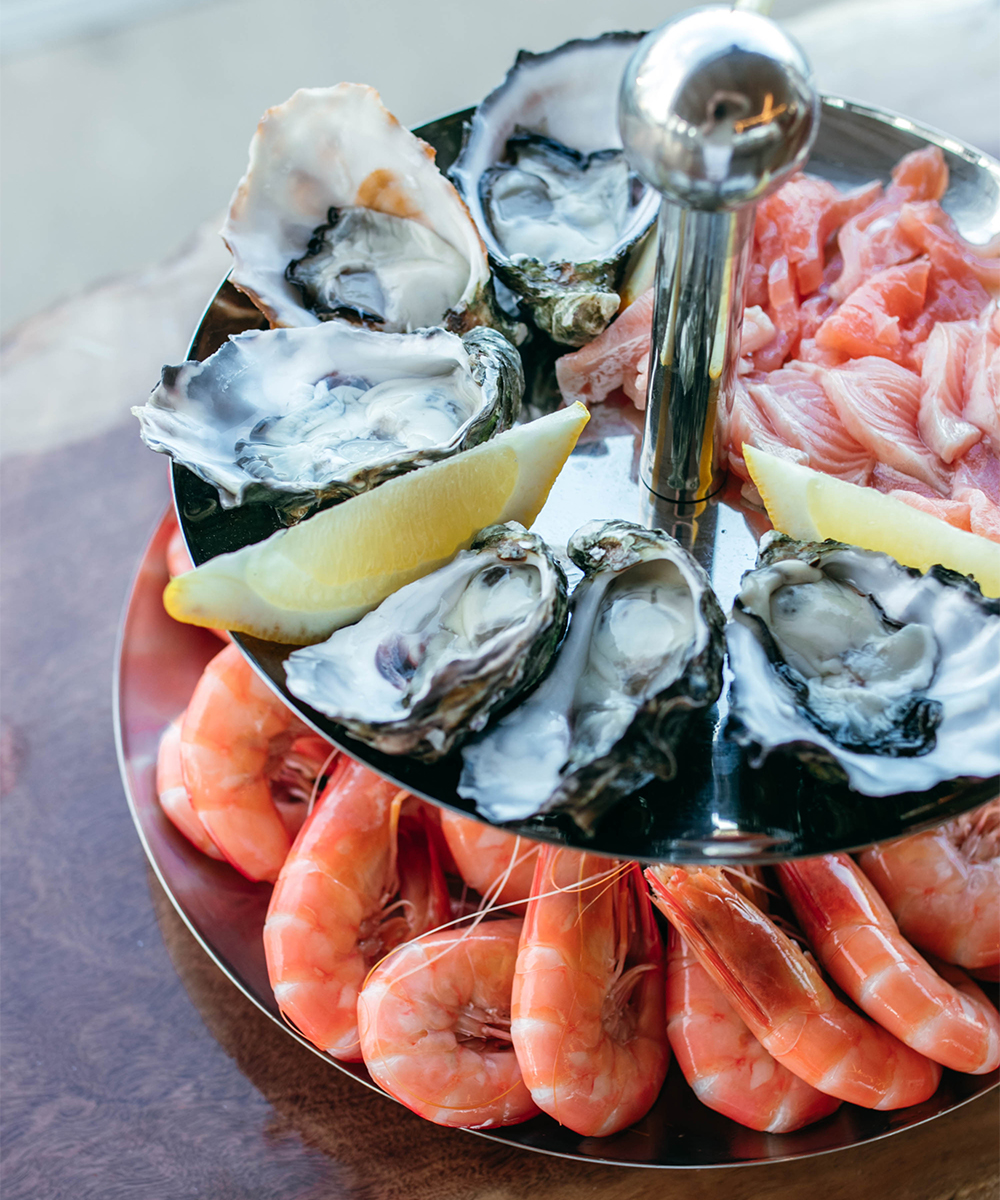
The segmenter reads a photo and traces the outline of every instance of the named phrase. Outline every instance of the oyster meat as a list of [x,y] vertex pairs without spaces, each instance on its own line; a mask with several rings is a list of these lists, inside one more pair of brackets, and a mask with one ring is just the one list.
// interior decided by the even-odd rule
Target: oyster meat
[[721,692],[724,618],[704,571],[681,545],[664,533],[619,520],[587,523],[569,539],[569,555],[585,576],[572,594],[569,632],[549,674],[525,701],[465,748],[459,795],[475,800],[478,810],[493,821],[513,821],[556,809],[567,809],[582,828],[589,829],[603,810],[656,775],[669,780],[677,771],[677,744],[689,716],[712,705]]
[[302,89],[265,115],[251,143],[249,166],[234,195],[222,234],[234,257],[231,281],[252,298],[274,326],[301,326],[344,316],[392,333],[439,325],[457,333],[496,321],[488,260],[478,233],[455,189],[435,166],[433,150],[397,122],[371,87],[347,83],[324,89]]
[[384,334],[338,321],[305,328],[251,331],[232,337],[209,359],[168,367],[144,407],[134,409],[148,447],[168,454],[217,489],[224,508],[263,498],[277,504],[291,518],[301,517],[323,500],[347,498],[401,473],[473,446],[512,425],[519,411],[523,381],[519,354],[497,330],[479,327],[460,338],[439,328],[408,334]]
[[751,761],[757,766],[772,750],[783,749],[799,756],[824,778],[848,781],[853,789],[874,796],[920,791],[960,777],[988,778],[1000,772],[1000,603],[985,599],[971,580],[936,566],[923,576],[883,554],[833,542],[803,543],[773,532],[762,541],[757,568],[744,576],[726,635],[734,677],[729,731],[737,741],[752,748]]
[[484,528],[468,551],[461,551],[450,564],[399,590],[356,624],[336,631],[326,642],[296,651],[286,661],[286,682],[291,693],[345,727],[356,738],[388,754],[408,754],[428,762],[442,757],[464,736],[483,727],[492,712],[532,685],[545,670],[565,629],[567,606],[566,576],[542,540],[515,522]]
[[624,68],[641,35],[614,32],[589,41],[576,40],[540,56],[522,51],[504,81],[477,109],[460,154],[451,172],[487,245],[499,278],[526,303],[536,324],[557,342],[579,346],[593,339],[613,318],[621,304],[618,292],[629,251],[656,219],[660,196],[627,168],[618,127],[618,93]]

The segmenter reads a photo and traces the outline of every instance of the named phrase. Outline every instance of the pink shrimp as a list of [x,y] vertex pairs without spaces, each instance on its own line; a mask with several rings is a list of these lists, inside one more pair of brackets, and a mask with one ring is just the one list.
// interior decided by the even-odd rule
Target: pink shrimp
[[840,1101],[815,1089],[776,1061],[752,1034],[677,931],[671,927],[669,938],[666,993],[667,1033],[675,1057],[690,1087],[703,1104],[746,1127],[772,1133],[789,1132],[820,1120],[839,1108]]
[[660,866],[647,869],[647,877],[664,910],[754,1035],[778,1061],[815,1088],[866,1108],[894,1109],[922,1102],[934,1094],[942,1069],[839,1001],[803,952],[716,870]]
[[479,892],[488,903],[509,908],[520,915],[524,914],[531,889],[540,843],[505,832],[483,822],[464,817],[447,810],[441,810],[441,828],[459,874],[468,886]]
[[902,933],[913,945],[942,959],[978,973],[996,967],[1000,958],[1000,797],[976,811],[961,816],[937,828],[891,843],[872,847],[861,854],[858,862],[892,912]]
[[344,1061],[361,1059],[357,1022],[357,998],[370,967],[397,944],[448,921],[451,912],[447,890],[419,802],[362,765],[342,755],[317,806],[307,820],[281,870],[270,902],[264,928],[264,947],[270,981],[283,1016],[317,1046]]
[[511,1033],[526,1085],[540,1108],[582,1136],[602,1136],[619,1131],[645,1115],[657,1098],[668,1068],[669,1050],[664,1023],[665,966],[662,944],[639,867],[548,845],[540,849],[513,982]]
[[[235,645],[229,645],[210,661],[193,693],[181,725],[180,745],[181,767],[193,811],[227,861],[250,879],[274,881],[291,845],[291,835],[275,800],[282,790],[295,792],[295,778],[304,774],[310,783],[334,751],[308,729],[259,677]],[[288,756],[294,745],[298,753]]]
[[957,989],[935,972],[902,936],[876,889],[847,855],[837,853],[778,865],[778,876],[802,930],[824,968],[859,1007],[908,1046],[951,1069],[974,1074],[988,1073],[1000,1064],[1000,1016],[977,986],[966,980]]
[[[668,946],[667,985],[667,1032],[671,1047],[688,1084],[704,1105],[750,1128],[773,1133],[789,1132],[822,1119],[837,1109],[841,1101],[815,1089],[776,1061],[753,1035],[678,932],[671,925]],[[751,900],[765,908],[766,892],[759,884],[759,874],[726,872],[729,879]]]
[[[335,753],[329,743],[316,735],[306,734],[295,739],[271,776],[272,798],[290,837],[294,838],[305,818],[314,780],[329,766]],[[224,861],[225,857],[214,843],[192,804],[190,793],[184,781],[181,759],[181,733],[183,712],[165,729],[160,742],[157,764],[157,794],[162,808],[175,827],[199,850],[210,857]]]
[[521,925],[519,918],[481,922],[473,928],[437,931],[406,943],[375,968],[360,994],[357,1007],[361,1045],[366,1066],[377,1083],[412,1110],[437,1124],[470,1128],[490,1128],[522,1122],[539,1113],[524,1082],[510,1038],[511,989]]
[[156,783],[158,798],[164,813],[178,830],[203,853],[214,859],[223,860],[223,856],[211,838],[191,804],[190,794],[184,783],[181,766],[181,726],[183,713],[172,721],[161,736],[157,758]]

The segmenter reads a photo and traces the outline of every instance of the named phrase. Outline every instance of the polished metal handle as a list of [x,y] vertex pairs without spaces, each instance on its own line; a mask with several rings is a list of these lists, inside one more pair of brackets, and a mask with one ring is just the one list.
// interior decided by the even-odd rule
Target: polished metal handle
[[755,13],[723,7],[694,9],[649,34],[638,46],[625,71],[620,94],[620,128],[626,155],[634,170],[661,193],[653,327],[640,477],[652,496],[685,509],[717,492],[722,480],[715,434],[716,411],[730,401],[738,362],[746,267],[752,240],[755,204],[804,164],[817,131],[819,104],[808,63],[798,46],[773,22]]

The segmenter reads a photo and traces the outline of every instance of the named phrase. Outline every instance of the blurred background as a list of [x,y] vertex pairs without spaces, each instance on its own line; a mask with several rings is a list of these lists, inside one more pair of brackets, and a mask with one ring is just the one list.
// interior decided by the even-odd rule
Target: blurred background
[[[519,49],[545,50],[568,39],[614,28],[649,29],[690,5],[680,0],[506,0],[492,5],[480,0],[385,0],[367,6],[352,0],[22,0],[6,0],[0,11],[0,137],[2,265],[0,319],[4,333],[2,443],[4,454],[32,451],[89,434],[122,417],[122,389],[139,403],[165,361],[180,361],[197,315],[226,269],[228,255],[214,231],[246,163],[247,145],[262,112],[301,88],[349,80],[373,84],[399,120],[411,126],[475,103],[501,79]],[[821,89],[880,104],[930,123],[996,154],[1000,151],[1000,0],[775,0],[771,13],[800,39],[810,57]]]

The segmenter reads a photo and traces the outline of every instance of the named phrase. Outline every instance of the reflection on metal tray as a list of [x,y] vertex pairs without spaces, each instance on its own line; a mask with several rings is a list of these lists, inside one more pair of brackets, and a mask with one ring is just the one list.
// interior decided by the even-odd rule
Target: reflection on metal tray
[[[175,907],[212,960],[243,993],[288,1033],[332,1066],[378,1091],[362,1064],[343,1064],[320,1052],[282,1021],[268,983],[261,930],[271,892],[270,885],[250,882],[227,865],[200,854],[167,820],[157,802],[155,781],[157,747],[162,730],[185,706],[204,667],[221,645],[211,632],[171,621],[160,602],[166,581],[165,552],[173,524],[165,519],[148,546],[138,570],[119,639],[115,709],[119,763],[132,814],[150,862]],[[936,1094],[923,1104],[894,1112],[878,1112],[844,1105],[828,1119],[792,1134],[770,1135],[746,1129],[695,1102],[675,1063],[654,1109],[631,1128],[609,1138],[582,1138],[543,1115],[519,1126],[478,1134],[499,1143],[587,1161],[632,1166],[696,1168],[770,1163],[848,1148],[915,1126],[951,1110],[997,1086],[999,1072],[977,1077],[945,1071]]]
[[[654,781],[609,811],[589,838],[566,816],[540,818],[508,827],[537,838],[581,846],[620,858],[759,862],[862,846],[935,824],[992,798],[1000,788],[996,779],[968,786],[944,784],[922,793],[871,799],[842,787],[823,786],[793,761],[773,756],[762,770],[750,769],[741,750],[723,737],[726,695],[700,726],[691,725],[689,752],[679,777],[669,783]],[[901,156],[930,142],[942,147],[952,179],[943,203],[966,237],[981,243],[1000,233],[1000,165],[959,142],[895,116],[835,98],[826,98],[809,170],[845,187],[888,177]],[[555,548],[563,550],[570,534],[589,519],[613,517],[642,521],[677,533],[675,512],[649,511],[635,470],[642,425],[632,406],[595,405],[592,419],[533,527]],[[351,739],[342,729],[289,695],[284,685],[284,660],[293,648],[241,637],[240,643],[288,702],[328,738],[408,790],[457,811],[471,812],[471,805],[456,794],[460,755],[431,766],[403,758],[386,756]],[[275,511],[259,503],[222,511],[214,490],[183,467],[173,467],[174,494],[183,530],[196,563],[266,537],[280,527]],[[724,503],[711,503],[695,524],[694,552],[708,571],[723,608],[730,608],[741,574],[753,565],[757,545],[742,512]],[[205,313],[191,347],[190,358],[204,358],[234,332],[266,325],[257,308],[225,282]],[[458,152],[466,111],[426,125],[415,131],[437,149],[439,165],[446,170]],[[525,366],[536,396],[544,395],[551,359],[528,359]]]

